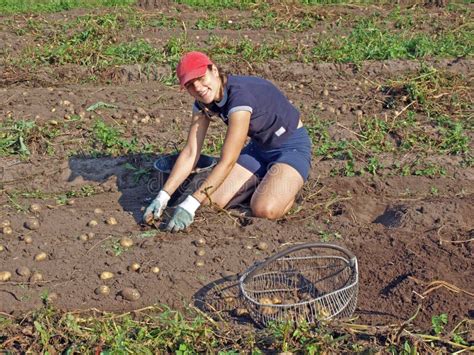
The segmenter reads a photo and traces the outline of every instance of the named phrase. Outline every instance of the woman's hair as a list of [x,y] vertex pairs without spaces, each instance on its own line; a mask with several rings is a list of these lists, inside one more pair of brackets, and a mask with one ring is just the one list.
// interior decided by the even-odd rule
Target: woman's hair
[[[228,74],[225,71],[218,67],[214,64],[214,66],[218,69],[219,75],[220,81],[221,79],[221,85],[222,83],[220,90],[220,96],[223,95],[223,90],[227,83],[227,78]],[[212,70],[212,64],[208,65],[208,70]]]

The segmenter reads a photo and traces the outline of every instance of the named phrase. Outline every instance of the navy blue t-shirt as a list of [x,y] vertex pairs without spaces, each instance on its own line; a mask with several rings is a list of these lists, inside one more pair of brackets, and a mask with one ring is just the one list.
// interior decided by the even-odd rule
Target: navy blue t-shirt
[[229,75],[223,94],[223,99],[219,102],[206,105],[196,100],[193,107],[193,112],[202,111],[205,107],[211,115],[218,115],[227,125],[229,116],[234,112],[241,111],[247,111],[251,113],[250,124],[248,135],[250,138],[266,149],[276,148],[288,138],[296,129],[299,121],[300,113],[274,84],[262,78],[246,76],[233,76]]

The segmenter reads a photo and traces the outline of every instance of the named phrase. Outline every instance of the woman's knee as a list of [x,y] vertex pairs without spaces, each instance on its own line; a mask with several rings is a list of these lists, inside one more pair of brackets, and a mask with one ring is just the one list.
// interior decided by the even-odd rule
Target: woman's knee
[[251,205],[252,215],[256,217],[269,219],[272,220],[280,218],[284,215],[284,209],[280,206],[276,204],[270,202],[260,201],[255,201],[257,202],[252,201]]

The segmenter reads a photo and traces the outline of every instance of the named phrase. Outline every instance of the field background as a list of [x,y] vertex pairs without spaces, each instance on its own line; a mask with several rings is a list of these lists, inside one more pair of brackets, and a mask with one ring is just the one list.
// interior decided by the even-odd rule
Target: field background
[[[217,352],[278,352],[325,353],[384,351],[395,354],[473,352],[473,275],[474,199],[472,76],[473,70],[473,6],[470,1],[260,1],[56,0],[26,1],[0,0],[0,276],[0,349],[10,352],[57,353],[90,353]],[[177,151],[184,145],[193,99],[179,88],[173,71],[182,53],[194,49],[206,51],[226,73],[262,76],[274,82],[299,109],[313,142],[313,165],[310,177],[290,214],[275,222],[252,218],[245,207],[229,211],[201,208],[189,232],[170,234],[139,224],[143,210],[163,182],[152,166],[158,155]],[[207,296],[237,296],[237,286],[227,278],[286,247],[313,240],[344,245],[357,256],[360,268],[359,301],[352,319],[314,325],[277,324],[265,329],[256,328],[248,316],[237,316],[238,299],[215,312]],[[203,153],[218,156],[225,133],[223,124],[212,123]],[[124,288],[133,288],[141,294],[135,301],[124,298]],[[102,271],[113,272],[113,279],[101,280]],[[96,293],[98,286],[108,286],[108,295]],[[197,247],[197,239],[204,238],[206,245]],[[123,238],[128,238],[134,245],[126,247]],[[141,266],[131,271],[132,262]]]

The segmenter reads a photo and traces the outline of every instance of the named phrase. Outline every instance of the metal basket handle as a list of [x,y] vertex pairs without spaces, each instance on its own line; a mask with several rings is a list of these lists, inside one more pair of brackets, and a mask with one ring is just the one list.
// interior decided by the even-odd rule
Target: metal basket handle
[[351,268],[357,266],[356,258],[354,254],[348,250],[338,245],[332,244],[322,243],[313,243],[308,243],[296,245],[292,247],[286,249],[271,256],[262,262],[256,264],[251,267],[248,272],[244,273],[239,281],[243,282],[244,279],[251,278],[259,270],[263,268],[270,263],[282,257],[294,252],[302,249],[315,248],[321,248],[334,249],[339,251],[347,256],[349,260],[349,264]]

